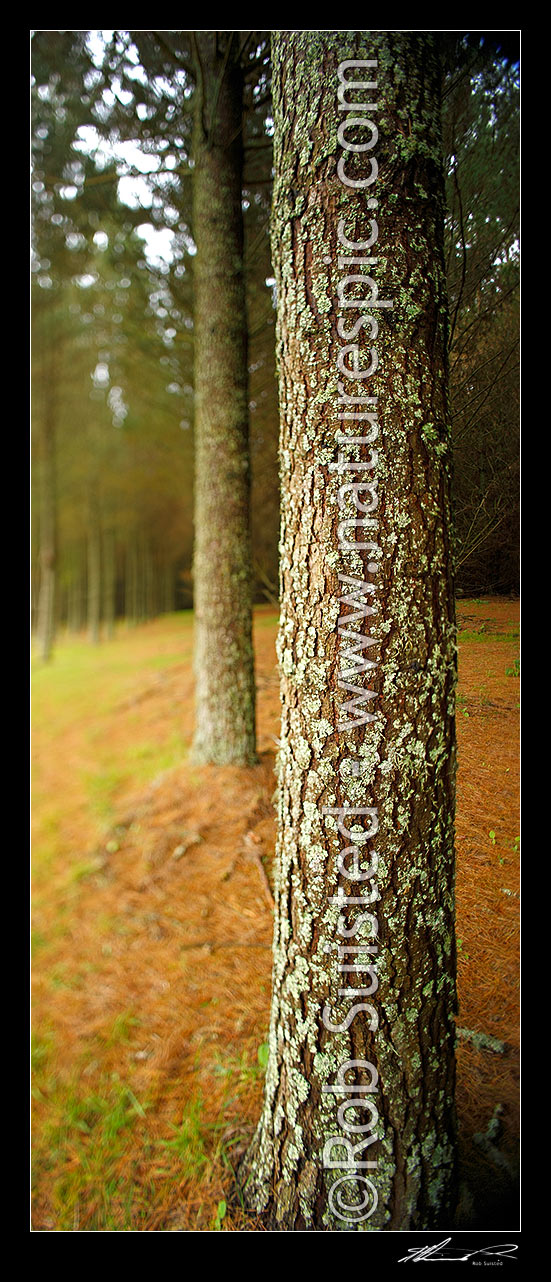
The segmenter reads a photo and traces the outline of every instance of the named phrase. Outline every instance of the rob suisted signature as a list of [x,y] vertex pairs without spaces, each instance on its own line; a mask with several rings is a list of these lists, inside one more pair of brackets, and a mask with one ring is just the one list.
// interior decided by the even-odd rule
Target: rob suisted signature
[[450,1246],[452,1239],[450,1237],[433,1246],[429,1245],[419,1248],[410,1248],[407,1255],[397,1262],[446,1260],[467,1261],[477,1256],[505,1257],[512,1258],[517,1250],[517,1244],[511,1243],[498,1243],[472,1250],[466,1250],[464,1246]]

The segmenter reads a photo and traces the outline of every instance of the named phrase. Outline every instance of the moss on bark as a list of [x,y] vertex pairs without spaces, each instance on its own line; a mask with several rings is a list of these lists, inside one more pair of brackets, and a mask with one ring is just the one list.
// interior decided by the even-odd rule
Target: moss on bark
[[197,251],[194,263],[195,421],[195,531],[194,576],[196,703],[195,759],[202,762],[248,764],[255,760],[255,694],[252,642],[252,583],[249,512],[248,382],[241,195],[242,183],[242,72],[227,43],[223,48],[215,32],[194,33],[197,79],[193,150],[193,230]]
[[[442,256],[443,182],[440,140],[440,67],[431,36],[381,32],[276,32],[273,36],[275,143],[273,254],[277,282],[282,484],[280,669],[282,706],[273,987],[269,1057],[263,1115],[242,1171],[246,1200],[276,1230],[370,1231],[443,1226],[455,1193],[454,1033],[455,987],[454,903],[455,689],[456,650],[450,540],[450,441],[446,366],[447,310]],[[351,996],[342,997],[343,976],[337,947],[346,941],[337,891],[351,898],[366,889],[338,870],[344,844],[336,817],[323,809],[347,806],[376,809],[380,831],[363,849],[373,851],[378,896],[368,910],[378,918],[377,988],[368,1002],[376,1008],[378,1028],[366,1009],[345,1023]],[[379,1204],[371,1217],[356,1224],[342,1222],[331,1208],[331,1188],[342,1171],[323,1168],[323,1147],[339,1130],[336,1111],[346,1097],[323,1091],[349,1059],[373,1064],[378,1076],[374,1183]],[[376,60],[378,147],[379,178],[372,188],[350,189],[338,177],[338,67],[345,59]],[[372,219],[379,221],[372,276],[393,308],[374,310],[379,333],[364,329],[358,338],[361,370],[371,367],[375,347],[379,366],[366,383],[343,378],[338,285],[352,268],[339,264],[338,224],[351,242],[361,242],[374,232]],[[360,652],[375,661],[361,682],[375,693],[366,725],[343,719],[343,655],[348,645],[342,620],[353,613],[353,580],[367,585],[365,598],[376,611],[359,630],[371,643]],[[343,523],[359,516],[353,493],[343,494],[342,485],[366,476],[334,470],[339,451],[344,459],[372,464],[373,489],[361,492],[369,524],[357,536],[381,550],[347,548]],[[369,445],[337,444],[337,430],[359,436],[363,424],[337,418],[344,383],[352,395],[377,395],[378,426]],[[348,906],[346,926],[361,943],[369,938],[358,919],[366,907]],[[349,173],[366,173],[365,154],[345,155]],[[340,313],[350,325],[360,313],[342,307]],[[333,1032],[322,1019],[324,1008],[332,1011]]]

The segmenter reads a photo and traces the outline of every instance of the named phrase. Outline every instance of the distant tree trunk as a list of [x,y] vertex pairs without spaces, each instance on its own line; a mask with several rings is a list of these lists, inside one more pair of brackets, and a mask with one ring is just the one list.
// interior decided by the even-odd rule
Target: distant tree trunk
[[126,549],[125,582],[125,613],[127,626],[135,626],[138,621],[138,556],[136,536],[132,535]]
[[45,405],[40,419],[39,430],[40,464],[40,523],[39,527],[40,549],[39,553],[40,577],[37,630],[39,653],[43,661],[50,660],[55,630],[56,545],[56,488],[55,465],[55,410],[52,387],[47,387]]
[[60,584],[57,589],[55,595],[55,631],[56,633],[67,624],[68,610],[68,592],[66,584]]
[[236,60],[238,33],[195,32],[194,39],[197,84],[193,150],[193,232],[198,252],[194,260],[195,439],[196,465],[194,580],[196,700],[195,759],[202,762],[249,764],[255,760],[255,694],[252,641],[251,560],[249,514],[248,385],[242,213],[242,72]]
[[[443,194],[439,115],[440,75],[434,40],[428,34],[338,31],[273,33],[275,152],[273,252],[278,298],[282,487],[280,667],[282,702],[272,1010],[264,1110],[242,1170],[246,1200],[271,1230],[320,1231],[448,1227],[455,1177],[454,709],[455,635],[450,545],[450,440],[447,395],[447,316],[442,248]],[[376,150],[353,154],[338,144],[338,65],[353,59],[364,62],[344,78],[378,84],[345,90],[345,103],[378,103]],[[347,176],[369,175],[372,156],[378,157],[378,180],[371,189],[347,187],[337,173],[342,158]],[[347,122],[345,140],[364,143],[371,130]],[[378,396],[378,405],[362,401],[357,421],[339,416],[359,409],[348,397]],[[357,352],[342,354],[358,315]],[[367,278],[341,287],[348,274]]]
[[89,514],[88,551],[87,597],[88,603],[88,634],[91,644],[98,644],[100,637],[101,603],[101,534],[97,501],[93,497],[90,502]]
[[83,607],[85,575],[83,564],[83,552],[80,542],[73,547],[71,554],[68,611],[68,627],[71,632],[76,633],[80,632],[83,624]]
[[104,532],[102,541],[103,553],[103,616],[106,639],[110,639],[114,636],[115,614],[116,565],[115,556],[115,541],[113,529],[108,529]]
[[136,583],[136,618],[137,622],[143,622],[147,617],[146,574],[145,536],[142,529],[138,534],[137,555],[137,561],[136,566],[137,570]]
[[156,614],[157,588],[155,568],[155,562],[153,556],[149,539],[144,534],[143,551],[144,593],[144,613],[146,618],[150,619],[154,618]]
[[33,557],[33,563],[31,569],[31,625],[33,633],[37,633],[38,629],[38,615],[40,587],[40,569],[39,564]]
[[174,567],[172,563],[164,565],[163,572],[163,609],[164,613],[172,613],[175,609],[175,592]]

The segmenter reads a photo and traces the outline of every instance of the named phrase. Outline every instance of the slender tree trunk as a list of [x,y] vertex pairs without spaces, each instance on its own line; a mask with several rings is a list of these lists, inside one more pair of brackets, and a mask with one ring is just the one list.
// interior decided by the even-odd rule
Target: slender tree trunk
[[51,385],[46,390],[46,402],[40,421],[40,581],[37,630],[40,656],[44,662],[50,660],[55,630],[56,547],[56,488],[55,465],[55,430],[53,392]]
[[97,501],[92,497],[90,504],[88,542],[88,564],[87,587],[88,615],[88,634],[91,644],[98,644],[100,637],[101,603],[101,534]]
[[68,612],[68,591],[66,585],[62,584],[55,593],[55,631],[56,633],[67,625]]
[[151,545],[147,536],[144,536],[143,555],[144,577],[144,594],[145,618],[152,619],[156,616],[157,594],[156,570],[155,561],[151,549]]
[[40,583],[40,570],[39,563],[33,559],[33,564],[31,570],[31,624],[32,632],[37,634],[38,630],[38,617],[39,605]]
[[78,542],[73,547],[71,551],[68,614],[68,627],[71,632],[78,633],[82,627],[82,619],[84,588],[84,578],[82,548]]
[[252,641],[251,560],[249,516],[248,385],[242,213],[242,72],[232,57],[238,33],[194,32],[197,73],[197,107],[194,125],[193,228],[197,251],[194,262],[195,434],[196,468],[194,580],[196,701],[195,759],[202,762],[250,764],[255,758],[255,694]]
[[115,541],[113,529],[109,529],[104,532],[102,543],[103,553],[103,616],[106,639],[110,639],[114,636],[115,612],[116,569],[115,552]]
[[[439,114],[440,76],[434,41],[424,34],[344,31],[273,33],[275,148],[273,251],[278,297],[282,491],[280,664],[282,708],[272,1011],[264,1109],[242,1171],[246,1200],[272,1230],[397,1230],[448,1226],[455,1181],[454,1043],[455,977],[454,921],[455,635],[450,546],[450,440],[447,395],[447,316],[442,249],[443,193]],[[337,96],[339,64],[351,60],[377,60],[378,67],[349,69],[344,78],[371,83],[344,92],[344,103],[379,104],[366,112],[380,130],[376,149],[354,154],[339,145],[337,131],[344,118]],[[339,158],[348,177],[371,174],[371,157],[378,156],[378,178],[372,187],[350,188],[338,174]],[[359,143],[377,134],[348,122],[343,138]],[[361,314],[356,353],[342,350]],[[346,402],[346,396],[379,398],[377,403]],[[342,287],[347,274],[367,277]],[[364,253],[370,262],[345,262]]]
[[127,626],[135,626],[138,620],[138,560],[136,535],[134,533],[126,549],[125,584],[125,613]]
[[163,571],[163,611],[166,613],[173,613],[175,609],[175,594],[174,567],[172,563],[165,565]]
[[147,617],[146,584],[145,541],[145,536],[142,529],[138,535],[137,554],[136,597],[136,618],[137,622],[143,622]]

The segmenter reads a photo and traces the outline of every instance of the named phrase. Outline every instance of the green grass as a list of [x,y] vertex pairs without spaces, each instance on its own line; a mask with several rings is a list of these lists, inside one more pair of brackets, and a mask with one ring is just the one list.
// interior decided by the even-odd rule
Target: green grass
[[121,1012],[115,1017],[110,1030],[105,1040],[105,1045],[108,1047],[119,1044],[125,1045],[129,1043],[131,1039],[132,1030],[140,1026],[141,1020],[130,1010]]
[[[33,714],[39,724],[47,718],[52,732],[91,710],[98,714],[111,710],[113,697],[121,698],[121,685],[131,691],[135,677],[145,669],[155,673],[188,660],[191,653],[193,613],[185,611],[129,631],[120,624],[113,639],[94,646],[83,636],[62,635],[57,639],[52,660],[45,665],[35,656],[31,663],[33,686]],[[180,644],[178,649],[174,643],[176,637]]]
[[272,628],[278,624],[279,620],[279,613],[275,611],[265,614],[255,615],[254,622],[254,628],[259,629]]
[[200,1094],[187,1104],[180,1126],[172,1126],[173,1139],[159,1141],[160,1148],[168,1153],[176,1154],[178,1161],[180,1175],[189,1180],[195,1180],[201,1175],[209,1160],[206,1147],[207,1134],[215,1128],[205,1122],[203,1115],[203,1101]]
[[40,1036],[33,1032],[31,1036],[31,1072],[36,1075],[42,1073],[47,1066],[51,1056],[54,1044],[53,1034],[50,1031]]
[[258,1048],[256,1060],[251,1062],[246,1050],[242,1051],[239,1057],[227,1051],[217,1053],[212,1071],[217,1076],[228,1078],[228,1086],[232,1087],[238,1084],[255,1082],[264,1076],[267,1060],[267,1043],[263,1043]]
[[519,630],[516,628],[506,632],[486,632],[485,629],[477,630],[464,629],[458,632],[458,644],[473,641],[483,643],[492,642],[507,642],[518,639],[519,634]]
[[[49,1120],[42,1130],[34,1161],[33,1183],[41,1167],[61,1171],[55,1182],[53,1198],[56,1231],[74,1231],[79,1225],[80,1206],[85,1204],[87,1208],[86,1229],[90,1231],[131,1230],[142,1212],[143,1190],[138,1193],[131,1178],[119,1171],[132,1128],[144,1123],[147,1105],[138,1100],[128,1084],[114,1074],[99,1082],[98,1089],[87,1092],[82,1089],[82,1079],[65,1084],[49,1071],[52,1046],[46,1039],[37,1039],[33,1060],[39,1079],[34,1088],[35,1096],[48,1104]],[[151,1144],[144,1130],[141,1151],[150,1150]]]
[[[139,787],[160,773],[176,766],[187,756],[188,745],[177,726],[168,724],[166,738],[155,741],[147,727],[147,718],[132,709],[132,699],[156,683],[159,672],[191,661],[193,612],[185,611],[130,630],[120,624],[113,639],[92,647],[84,636],[61,636],[57,641],[52,661],[48,665],[32,659],[33,811],[36,827],[33,845],[33,868],[40,888],[59,864],[76,857],[63,841],[63,829],[72,808],[88,812],[90,841],[98,840],[113,818],[117,797],[126,786]],[[52,790],[51,760],[63,766],[63,784]],[[123,729],[122,741],[109,733],[111,725],[114,730]],[[73,879],[82,876],[78,855]]]

